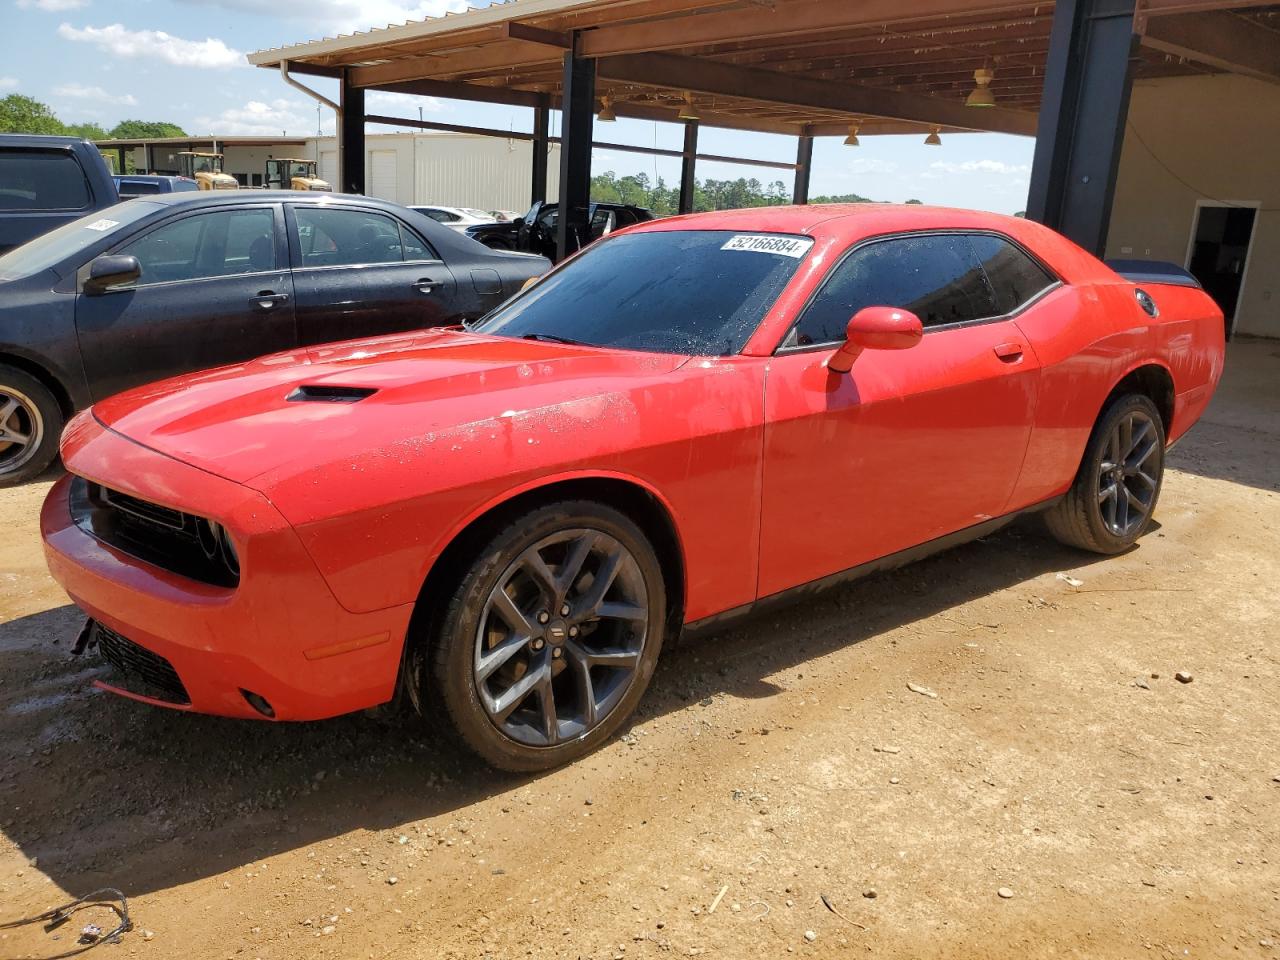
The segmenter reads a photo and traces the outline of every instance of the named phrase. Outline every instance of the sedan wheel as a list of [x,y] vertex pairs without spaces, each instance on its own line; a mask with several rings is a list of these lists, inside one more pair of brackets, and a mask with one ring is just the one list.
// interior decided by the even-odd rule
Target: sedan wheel
[[466,745],[496,767],[520,771],[547,769],[587,753],[610,737],[630,716],[651,678],[662,644],[666,615],[666,590],[659,561],[650,542],[632,520],[611,507],[587,501],[568,501],[537,508],[518,518],[481,544],[434,630],[430,645],[430,688],[423,691],[430,704],[438,706]]
[[475,639],[474,675],[478,694],[492,722],[510,739],[533,746],[553,746],[581,737],[610,715],[634,680],[648,630],[647,590],[638,563],[627,547],[610,535],[596,530],[576,528],[555,533],[527,549],[505,569],[488,597]]
[[0,486],[16,484],[33,478],[43,472],[56,456],[58,439],[63,423],[63,413],[57,402],[45,385],[24,371],[0,363]]
[[1165,440],[1163,421],[1153,402],[1146,396],[1131,393],[1114,400],[1103,413],[1094,428],[1074,483],[1065,496],[1044,515],[1050,531],[1056,538],[1069,545],[1104,554],[1116,554],[1130,547],[1149,526],[1162,483]]
[[1146,471],[1152,468],[1159,442],[1155,424],[1145,411],[1134,410],[1120,419],[1111,432],[1098,467],[1098,499],[1102,516],[1108,530],[1117,537],[1126,537],[1145,523],[1153,506],[1158,485],[1156,478]]

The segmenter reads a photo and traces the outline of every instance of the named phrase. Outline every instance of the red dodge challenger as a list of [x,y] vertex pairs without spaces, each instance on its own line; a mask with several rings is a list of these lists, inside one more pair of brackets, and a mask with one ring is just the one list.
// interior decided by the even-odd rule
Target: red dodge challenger
[[1104,554],[1126,550],[1147,528],[1159,494],[1165,450],[1200,417],[1223,371],[1223,314],[1185,274],[1121,275],[1050,230],[1028,221],[967,211],[871,205],[740,210],[662,220],[622,231],[590,247],[472,326],[317,347],[163,382],[106,400],[73,419],[62,439],[67,475],[51,489],[41,517],[50,570],[90,619],[78,647],[95,646],[117,670],[108,689],[158,706],[237,717],[308,721],[406,698],[420,709],[438,708],[470,749],[497,767],[520,771],[547,768],[590,752],[625,724],[648,684],[664,642],[796,594],[893,565],[989,532],[1016,514],[1039,510],[1062,541]]

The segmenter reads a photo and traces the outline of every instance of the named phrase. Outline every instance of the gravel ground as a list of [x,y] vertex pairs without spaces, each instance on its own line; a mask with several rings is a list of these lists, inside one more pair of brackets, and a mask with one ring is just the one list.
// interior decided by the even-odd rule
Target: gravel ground
[[[91,691],[99,665],[67,657],[80,618],[44,570],[35,518],[47,481],[0,493],[0,922],[111,884],[128,892],[137,929],[103,956],[214,958],[657,957],[661,956],[1094,957],[1278,956],[1280,945],[1280,344],[1233,344],[1224,387],[1206,419],[1172,454],[1156,528],[1127,556],[1102,560],[1057,546],[1031,523],[668,653],[631,731],[581,763],[534,779],[497,775],[442,745],[419,724],[363,716],[288,727],[176,715]],[[69,948],[84,916],[53,939],[36,928],[0,932],[0,957],[43,957]]]

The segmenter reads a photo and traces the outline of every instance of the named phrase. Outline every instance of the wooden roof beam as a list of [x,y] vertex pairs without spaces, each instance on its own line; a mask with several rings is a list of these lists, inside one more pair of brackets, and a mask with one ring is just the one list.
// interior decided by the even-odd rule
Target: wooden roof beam
[[914,22],[953,15],[995,14],[1026,8],[1026,0],[987,0],[980,9],[974,9],[973,0],[915,0],[907,7],[899,0],[861,0],[857,4],[844,0],[828,0],[801,5],[755,8],[748,14],[739,9],[593,29],[583,34],[582,55],[590,57],[604,57],[622,54],[675,49],[753,39],[803,35],[819,31],[889,23]]
[[1194,60],[1217,68],[1274,83],[1280,83],[1280,47],[1273,33],[1229,12],[1211,11],[1159,17],[1149,22],[1142,40],[1143,45],[1162,52]]
[[935,99],[888,89],[821,81],[773,72],[666,54],[651,53],[601,58],[596,65],[602,79],[680,89],[842,113],[853,117],[872,116],[1021,135],[1035,136],[1037,119],[1035,114],[1001,108],[972,109],[956,102]]

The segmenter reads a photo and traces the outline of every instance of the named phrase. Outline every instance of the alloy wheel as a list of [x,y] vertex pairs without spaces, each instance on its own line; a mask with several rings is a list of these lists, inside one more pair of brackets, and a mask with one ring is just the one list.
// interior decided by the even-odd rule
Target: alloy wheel
[[38,408],[31,398],[16,389],[0,384],[0,475],[16,470],[34,456],[42,441],[44,432],[44,423]]
[[504,735],[524,745],[548,748],[583,736],[612,713],[634,681],[649,632],[648,593],[640,567],[630,550],[615,537],[598,530],[575,528],[552,533],[524,551],[502,572],[486,601],[475,636],[474,687],[490,720]]
[[1153,470],[1153,458],[1159,447],[1159,432],[1148,414],[1135,410],[1119,420],[1109,436],[1099,464],[1097,494],[1101,517],[1109,532],[1123,538],[1140,528],[1150,514],[1158,488],[1158,460]]

